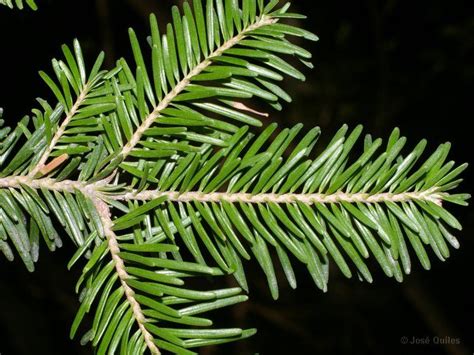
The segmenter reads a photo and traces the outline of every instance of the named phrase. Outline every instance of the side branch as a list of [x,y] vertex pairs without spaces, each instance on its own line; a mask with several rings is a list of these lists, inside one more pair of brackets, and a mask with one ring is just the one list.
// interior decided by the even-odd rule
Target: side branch
[[42,155],[38,162],[28,175],[30,177],[35,177],[41,170],[44,167],[47,160],[51,154],[54,148],[60,139],[63,135],[67,127],[77,112],[84,101],[86,97],[89,90],[89,85],[86,84],[83,89],[78,98],[74,104],[71,109],[67,114],[64,120],[52,138],[49,145]]
[[93,202],[100,216],[108,243],[108,247],[111,254],[112,258],[115,263],[115,268],[128,302],[129,302],[131,308],[135,319],[142,334],[146,344],[150,351],[154,355],[161,355],[160,351],[153,341],[153,337],[149,331],[145,327],[146,320],[140,305],[136,299],[134,290],[125,281],[130,277],[125,268],[124,262],[119,255],[120,251],[116,236],[112,229],[113,225],[109,207],[101,200],[96,198]]
[[123,148],[121,154],[125,159],[139,142],[144,133],[155,121],[159,117],[161,112],[168,107],[171,102],[190,84],[193,78],[203,72],[206,68],[212,64],[212,59],[222,55],[227,50],[234,46],[243,39],[244,39],[247,33],[276,22],[276,19],[262,17],[258,22],[250,26],[240,33],[226,42],[212,53],[202,62],[195,67],[185,78],[180,81],[172,91],[168,93],[153,111],[146,117],[141,125],[137,129],[128,142]]

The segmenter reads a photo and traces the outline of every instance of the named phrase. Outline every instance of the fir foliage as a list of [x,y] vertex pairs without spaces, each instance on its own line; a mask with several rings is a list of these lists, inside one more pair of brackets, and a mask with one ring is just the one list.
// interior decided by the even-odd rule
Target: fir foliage
[[[302,262],[318,288],[327,291],[330,265],[336,265],[345,276],[373,282],[369,267],[377,262],[385,274],[401,282],[411,272],[414,258],[426,269],[431,268],[430,253],[444,261],[459,244],[452,232],[462,227],[446,207],[452,204],[467,205],[468,194],[453,193],[467,164],[459,165],[448,159],[450,143],[442,144],[430,154],[423,154],[428,144],[423,140],[410,149],[397,128],[386,141],[362,134],[362,127],[342,127],[325,148],[317,145],[321,132],[317,127],[304,133],[301,125],[280,130],[268,120],[267,110],[282,109],[282,101],[291,102],[291,98],[280,86],[285,76],[304,81],[304,73],[287,59],[294,58],[311,69],[311,54],[290,40],[295,36],[314,41],[318,37],[284,21],[305,16],[289,12],[289,4],[278,6],[279,1],[245,0],[197,0],[172,9],[173,22],[160,30],[155,17],[150,15],[150,36],[142,39],[129,29],[133,64],[121,58],[111,70],[103,69],[103,52],[88,68],[78,41],[62,47],[63,59],[53,59],[51,73],[39,72],[55,100],[38,99],[38,106],[14,128],[4,127],[0,109],[0,249],[9,261],[18,255],[29,271],[33,271],[43,243],[52,251],[63,244],[61,236],[66,234],[78,248],[67,267],[82,264],[83,272],[76,288],[81,303],[71,329],[71,338],[81,333],[81,343],[94,346],[98,354],[160,353],[160,349],[181,354],[193,354],[196,348],[244,339],[254,334],[256,329],[214,328],[207,312],[245,302],[249,291],[244,263],[253,257],[261,267],[273,299],[279,296],[275,267],[282,267],[291,288],[298,286],[292,264]],[[211,281],[232,274],[240,287],[216,290]],[[260,100],[265,113],[252,108],[255,97]],[[92,321],[83,318],[90,312]]]
[[37,10],[37,4],[36,6],[35,0],[0,0],[0,5],[3,5],[7,6],[12,9],[14,8],[23,9],[25,8],[25,3],[29,8],[33,10]]

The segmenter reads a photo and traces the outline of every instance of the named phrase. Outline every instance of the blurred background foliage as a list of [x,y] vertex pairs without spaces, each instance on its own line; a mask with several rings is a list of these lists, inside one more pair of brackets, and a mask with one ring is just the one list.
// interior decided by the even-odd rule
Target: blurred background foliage
[[[470,125],[473,119],[474,67],[474,14],[472,1],[411,1],[397,0],[315,1],[294,1],[295,10],[308,15],[308,19],[300,24],[322,38],[313,47],[315,70],[308,72],[305,84],[289,80],[284,84],[295,99],[280,112],[273,112],[271,117],[285,127],[302,121],[307,128],[319,125],[323,130],[322,146],[344,122],[352,126],[362,122],[369,133],[386,138],[395,125],[413,142],[426,137],[432,149],[445,141],[453,142],[452,158],[460,162],[472,162],[473,134]],[[446,263],[434,262],[431,272],[424,272],[417,266],[410,277],[401,285],[376,273],[373,286],[345,279],[334,270],[327,295],[318,291],[304,272],[300,272],[298,289],[294,292],[282,281],[280,301],[272,302],[264,279],[256,264],[251,272],[251,301],[219,316],[223,324],[259,328],[259,334],[247,342],[202,350],[203,354],[394,354],[468,355],[474,352],[473,322],[474,304],[471,290],[472,276],[474,214],[472,208],[453,209],[465,226],[461,238],[462,247]],[[110,67],[119,56],[130,57],[126,27],[131,26],[144,36],[148,34],[147,16],[154,11],[163,25],[168,23],[171,5],[182,2],[175,0],[42,0],[38,12],[13,12],[4,8],[0,9],[0,107],[5,107],[5,117],[12,125],[33,107],[36,96],[51,97],[36,71],[50,68],[49,59],[60,54],[60,45],[77,37],[82,43],[86,57],[93,58],[101,48],[106,51]],[[44,354],[90,354],[92,350],[68,339],[69,328],[78,306],[73,288],[80,269],[66,271],[66,263],[74,251],[70,244],[52,255],[43,250],[37,272],[28,274],[21,263],[8,263],[0,257],[0,351],[1,355]],[[399,339],[404,336],[431,339],[430,345],[402,345]],[[464,175],[463,192],[472,193],[473,172],[471,167]],[[437,338],[449,344],[433,344]]]

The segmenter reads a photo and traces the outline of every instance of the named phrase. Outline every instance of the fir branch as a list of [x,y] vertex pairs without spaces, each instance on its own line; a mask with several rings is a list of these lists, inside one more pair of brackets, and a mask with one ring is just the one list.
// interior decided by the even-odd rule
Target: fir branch
[[[73,338],[87,313],[93,311],[94,321],[80,343],[93,342],[98,354],[160,352],[195,354],[189,349],[240,340],[256,334],[254,329],[212,329],[212,320],[195,315],[247,301],[241,290],[249,291],[243,262],[254,257],[264,272],[273,298],[280,296],[274,264],[277,258],[291,287],[297,286],[292,260],[303,262],[317,287],[327,292],[331,258],[347,278],[357,273],[361,279],[373,282],[367,259],[374,258],[387,276],[400,281],[412,270],[411,246],[424,269],[431,268],[427,247],[442,261],[450,257],[449,245],[458,249],[459,243],[451,231],[463,229],[448,209],[449,203],[466,205],[470,195],[452,192],[463,180],[458,178],[467,166],[447,161],[450,143],[441,144],[427,159],[422,160],[427,141],[422,140],[411,151],[403,152],[406,141],[395,128],[384,147],[382,140],[366,135],[359,149],[355,148],[363,129],[359,125],[351,133],[345,125],[316,157],[311,154],[321,133],[316,127],[299,139],[300,125],[277,132],[275,123],[256,135],[248,127],[263,125],[259,118],[269,116],[248,106],[247,100],[256,96],[274,109],[281,110],[280,100],[291,101],[291,97],[278,85],[285,75],[304,81],[304,75],[281,57],[290,55],[310,67],[311,53],[287,40],[288,34],[315,41],[317,37],[307,31],[282,23],[280,19],[305,17],[288,12],[289,4],[275,10],[278,1],[248,0],[218,0],[198,1],[183,4],[183,13],[175,6],[165,35],[160,35],[156,18],[151,15],[151,66],[149,71],[133,29],[129,31],[136,71],[123,58],[112,71],[101,70],[103,54],[99,55],[88,76],[77,40],[72,51],[63,45],[64,61],[52,60],[56,80],[40,72],[58,103],[53,107],[44,101],[14,128],[0,128],[0,252],[13,261],[15,248],[29,271],[33,271],[39,255],[41,237],[51,252],[63,244],[56,227],[64,231],[78,248],[67,267],[88,258],[76,287],[82,302],[70,331]],[[184,277],[219,277],[231,273],[241,287],[206,291],[185,288]],[[0,0],[0,4],[14,5],[12,1]]]
[[74,117],[86,98],[90,90],[89,83],[87,83],[82,89],[76,101],[64,119],[54,135],[51,140],[46,150],[45,150],[36,164],[31,170],[29,174],[30,178],[36,176],[44,167],[53,150],[56,146],[60,139],[64,134],[66,129]]
[[109,251],[114,262],[118,277],[119,277],[121,286],[123,287],[125,295],[132,309],[134,317],[148,348],[153,355],[160,355],[161,353],[153,341],[153,337],[149,331],[145,327],[146,320],[140,305],[135,298],[135,292],[128,286],[127,281],[130,277],[126,271],[123,259],[120,256],[120,248],[115,234],[113,230],[113,222],[111,219],[111,215],[110,210],[107,204],[97,198],[94,198],[94,204],[101,219],[104,230],[105,237],[107,238],[108,246]]
[[[193,220],[192,225],[207,244],[215,238],[224,238],[223,230],[233,235],[233,243],[225,246],[245,258],[250,257],[231,227],[241,232],[251,230],[256,224],[268,243],[281,249],[284,245],[296,257],[306,263],[309,253],[330,253],[347,277],[352,275],[346,262],[333,243],[340,244],[367,280],[373,280],[362,258],[369,258],[369,249],[374,253],[387,275],[402,280],[401,271],[388,264],[387,258],[395,258],[387,248],[385,257],[371,233],[376,232],[382,242],[393,248],[407,250],[404,244],[397,246],[404,238],[403,229],[410,239],[424,268],[429,268],[429,262],[420,241],[430,245],[442,261],[450,255],[444,239],[456,248],[459,244],[446,228],[460,229],[460,223],[442,206],[445,201],[464,205],[468,195],[452,195],[448,192],[459,184],[457,177],[466,167],[445,163],[450,144],[443,144],[424,162],[417,169],[415,164],[420,158],[425,146],[424,141],[420,142],[413,151],[404,157],[400,152],[405,142],[396,129],[392,134],[385,152],[375,155],[382,142],[366,136],[363,154],[349,165],[348,157],[362,131],[360,126],[346,137],[347,127],[343,127],[335,136],[327,148],[314,160],[306,160],[319,136],[319,129],[310,130],[285,160],[281,157],[301,127],[282,131],[271,145],[265,149],[264,138],[269,138],[275,127],[271,126],[251,143],[253,136],[239,135],[224,149],[214,156],[206,153],[199,164],[190,165],[188,157],[178,157],[156,190],[132,190],[112,184],[113,174],[106,179],[91,183],[71,180],[56,181],[51,178],[34,179],[25,175],[0,178],[0,187],[22,190],[23,186],[62,193],[79,193],[102,205],[121,201],[131,203],[128,213],[114,220],[114,228],[119,230],[139,227],[146,214],[155,209],[160,218],[156,227],[165,230],[168,223],[178,223],[175,204],[181,209],[184,205],[188,211],[181,210],[179,218]],[[326,290],[326,281],[320,274],[325,262],[318,266],[316,258],[310,270],[316,279],[318,287]],[[224,263],[210,244],[206,246],[224,272],[229,272],[230,259]],[[405,273],[410,273],[412,263],[404,250],[402,261]],[[264,245],[246,232],[243,236],[255,249]],[[304,234],[310,234],[314,246],[300,244]],[[201,223],[207,224],[216,235],[205,236]],[[191,237],[183,229],[177,229],[184,241]],[[284,237],[282,228],[290,228],[292,234]],[[204,262],[199,253],[194,255],[197,261]],[[348,238],[355,246],[345,243],[343,237]],[[241,287],[246,289],[246,283],[240,278]],[[272,294],[278,296],[273,283]],[[167,237],[174,240],[168,229]],[[248,151],[241,151],[248,144]]]
[[187,88],[194,77],[200,74],[213,63],[212,59],[221,55],[244,39],[249,32],[256,30],[277,22],[277,19],[269,17],[262,16],[259,21],[242,30],[242,31],[232,38],[224,43],[200,63],[166,95],[160,102],[158,106],[143,120],[143,122],[133,134],[129,141],[118,154],[122,156],[125,159],[139,142],[143,135],[160,116],[161,112],[167,108],[173,100]]

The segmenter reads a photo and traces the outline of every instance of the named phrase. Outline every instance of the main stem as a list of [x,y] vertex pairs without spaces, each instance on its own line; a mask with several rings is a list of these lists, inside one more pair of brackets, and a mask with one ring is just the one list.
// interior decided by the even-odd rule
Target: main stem
[[390,202],[405,202],[417,200],[422,201],[429,201],[441,206],[444,194],[436,192],[436,188],[415,192],[407,192],[395,194],[391,193],[379,193],[375,194],[363,193],[352,193],[338,192],[330,194],[318,193],[288,193],[284,194],[270,193],[253,194],[247,193],[238,193],[216,192],[207,193],[199,192],[184,192],[184,193],[169,191],[153,191],[131,192],[125,194],[113,195],[109,198],[116,200],[130,201],[134,200],[145,201],[150,201],[162,197],[167,197],[168,201],[179,202],[189,202],[193,201],[204,202],[211,202],[248,203],[252,204],[267,203],[275,203],[280,204],[295,203],[299,202],[310,205],[317,204],[326,204],[346,202],[349,203],[362,203],[366,204]]
[[343,202],[368,204],[390,202],[427,201],[441,205],[446,193],[438,192],[436,187],[421,191],[397,193],[389,193],[385,192],[373,194],[367,193],[347,193],[342,191],[330,194],[318,193],[287,193],[283,194],[273,193],[263,193],[257,194],[245,193],[213,192],[207,193],[196,191],[187,192],[148,190],[140,192],[135,191],[107,194],[101,191],[113,190],[114,185],[109,184],[107,179],[90,184],[84,182],[68,180],[58,181],[50,178],[34,179],[27,176],[14,176],[10,177],[0,178],[0,188],[21,188],[22,184],[34,189],[46,189],[52,191],[73,193],[79,191],[92,199],[104,201],[110,200],[127,201],[149,201],[163,197],[173,202],[189,202],[193,201],[204,202],[220,202],[257,204],[262,203],[272,203],[283,204],[300,202],[309,205],[339,203]]

